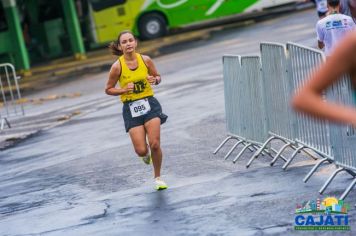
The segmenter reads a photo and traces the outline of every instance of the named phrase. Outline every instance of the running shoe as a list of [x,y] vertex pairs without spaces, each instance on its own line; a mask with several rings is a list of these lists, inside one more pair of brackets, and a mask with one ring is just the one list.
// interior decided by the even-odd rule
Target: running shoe
[[162,180],[161,181],[160,177],[157,177],[155,178],[156,190],[163,190],[168,188],[167,184]]
[[148,144],[147,147],[148,145],[148,150],[147,154],[143,157],[141,157],[143,162],[148,165],[150,165],[152,163],[152,159],[150,150]]

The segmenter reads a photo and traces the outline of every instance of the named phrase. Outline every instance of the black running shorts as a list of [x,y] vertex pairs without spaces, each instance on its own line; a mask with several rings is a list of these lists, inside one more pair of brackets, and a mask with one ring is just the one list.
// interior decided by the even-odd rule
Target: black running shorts
[[125,127],[126,132],[128,132],[131,128],[143,125],[148,121],[156,117],[160,118],[161,122],[161,124],[165,123],[168,117],[168,116],[163,113],[162,114],[162,109],[160,104],[156,98],[152,97],[147,97],[148,101],[151,108],[151,109],[147,114],[137,117],[132,117],[129,105],[130,102],[125,102],[123,106],[123,116]]
[[319,11],[317,12],[320,19],[320,17],[325,17],[327,13],[327,11],[325,12],[321,12]]

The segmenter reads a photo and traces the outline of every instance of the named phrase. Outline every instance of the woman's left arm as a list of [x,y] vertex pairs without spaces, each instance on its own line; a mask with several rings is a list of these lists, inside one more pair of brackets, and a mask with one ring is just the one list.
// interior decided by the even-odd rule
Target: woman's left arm
[[149,56],[142,55],[144,61],[148,69],[148,75],[147,79],[151,85],[158,85],[161,81],[161,77],[156,68],[152,60]]

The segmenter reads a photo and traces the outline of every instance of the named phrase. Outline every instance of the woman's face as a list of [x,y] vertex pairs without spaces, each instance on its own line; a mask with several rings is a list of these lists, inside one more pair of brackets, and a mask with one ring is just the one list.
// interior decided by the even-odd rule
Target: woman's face
[[119,40],[120,43],[119,48],[123,53],[124,54],[135,52],[135,50],[137,46],[137,42],[133,35],[130,33],[125,33],[123,34],[122,34]]

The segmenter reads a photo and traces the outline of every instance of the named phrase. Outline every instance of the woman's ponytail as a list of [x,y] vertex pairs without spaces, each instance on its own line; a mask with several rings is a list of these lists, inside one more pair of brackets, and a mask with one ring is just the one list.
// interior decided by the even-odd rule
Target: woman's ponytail
[[118,36],[118,39],[117,40],[110,43],[108,47],[113,55],[121,56],[124,53],[119,49],[120,39],[122,35],[127,33],[132,35],[135,39],[136,40],[135,36],[134,35],[131,31],[127,30],[123,30],[125,31],[120,32]]
[[120,55],[122,55],[122,51],[119,48],[119,40],[114,40],[116,41],[111,42],[108,47],[110,50],[112,55],[122,56]]

